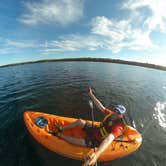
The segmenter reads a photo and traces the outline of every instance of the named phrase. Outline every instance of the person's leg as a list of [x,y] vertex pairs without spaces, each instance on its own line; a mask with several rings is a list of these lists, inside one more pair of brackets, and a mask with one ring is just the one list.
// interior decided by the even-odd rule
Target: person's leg
[[[76,138],[68,136],[63,135],[61,132],[55,132],[54,135],[59,137],[63,139],[68,142],[76,145],[87,146],[85,142],[84,138]],[[75,128],[73,127],[80,126],[82,128],[85,126],[86,122],[85,120],[79,119],[74,122],[70,124],[65,126],[60,126],[62,127],[62,131],[68,129]]]
[[84,139],[82,138],[83,139],[79,138],[76,138],[68,136],[64,136],[63,134],[59,133],[57,133],[57,136],[63,139],[68,142],[76,145],[87,146]]
[[76,126],[80,126],[82,129],[86,123],[86,121],[81,119],[79,119],[74,122],[68,125],[64,126],[62,126],[62,130],[70,129],[76,127]]

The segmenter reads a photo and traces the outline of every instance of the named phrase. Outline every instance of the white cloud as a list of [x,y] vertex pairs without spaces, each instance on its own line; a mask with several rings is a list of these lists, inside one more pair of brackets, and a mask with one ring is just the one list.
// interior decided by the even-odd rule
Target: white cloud
[[0,55],[6,55],[4,54],[8,55],[6,54],[11,54],[16,52],[16,50],[12,48],[0,48]]
[[62,37],[58,40],[46,42],[44,46],[45,48],[40,51],[43,53],[53,53],[57,52],[72,51],[78,51],[82,49],[84,49],[88,50],[93,51],[99,48],[101,48],[103,43],[102,43],[98,37],[94,36],[89,36],[73,35],[70,35]]
[[35,41],[27,41],[23,40],[21,41],[8,39],[1,37],[0,38],[0,55],[6,54],[10,54],[17,53],[24,51],[24,49],[32,49],[36,48],[35,49],[40,47],[42,46],[38,44],[37,45]]
[[121,41],[122,40],[128,36],[131,30],[129,29],[131,28],[129,23],[127,23],[129,22],[125,20],[119,21],[113,21],[103,16],[101,17],[98,16],[98,17],[93,18],[92,21],[91,26],[92,24],[92,33],[101,35],[107,37],[111,37],[112,39]]
[[109,19],[103,16],[104,17],[97,17],[92,20],[92,27],[91,32],[94,34],[99,35],[105,38],[105,44],[104,44],[106,48],[112,50],[113,53],[117,53],[117,52],[121,51],[122,48],[127,48],[133,50],[147,49],[148,48],[153,47],[153,45],[149,35],[149,31],[145,32],[139,28],[138,27],[136,28],[132,26],[132,23],[130,19],[126,20],[119,20],[121,21],[113,20]]
[[120,52],[123,48],[126,48],[130,50],[140,50],[151,49],[156,47],[153,43],[153,41],[150,35],[154,32],[152,31],[166,32],[166,1],[164,0],[141,0],[137,1],[133,0],[126,0],[122,2],[122,5],[121,10],[125,10],[127,9],[129,13],[128,17],[121,19],[110,19],[106,17],[102,16],[94,17],[91,23],[92,27],[91,32],[96,35],[102,36],[106,39],[104,45],[114,53]]
[[36,47],[36,44],[34,42],[30,41],[17,41],[6,39],[6,45],[11,47],[22,48],[32,48]]
[[49,42],[49,46],[44,51],[44,52],[71,51],[78,51],[82,49],[92,50],[96,50],[101,48],[103,49],[110,50],[114,53],[118,53],[125,48],[131,50],[144,50],[153,49],[156,47],[152,40],[151,35],[154,30],[159,30],[165,33],[166,25],[165,21],[166,15],[166,0],[141,0],[137,1],[131,0],[127,0],[122,2],[122,6],[119,10],[128,10],[130,14],[128,17],[121,19],[113,18],[115,19],[110,19],[104,16],[98,16],[92,19],[91,24],[91,29],[90,33],[85,36],[77,35],[70,35],[55,41]]
[[31,25],[44,24],[55,24],[62,25],[64,26],[77,21],[83,16],[84,0],[42,0],[39,2],[25,2],[24,4],[27,10],[27,12],[21,16],[20,21],[25,24]]
[[111,50],[113,54],[114,53],[119,53],[122,49],[126,48],[132,50],[143,50],[148,49],[154,47],[154,46],[150,38],[149,30],[144,32],[144,31],[138,28],[133,28],[131,23],[130,20],[119,20],[121,21],[113,20],[109,19],[103,16],[101,17],[97,17],[92,19],[91,26],[91,34],[85,35],[84,36],[80,35],[70,35],[62,37],[57,40],[48,42],[46,42],[45,46],[46,47],[40,51],[47,54],[51,53],[69,51],[79,51],[83,49],[90,50],[88,51],[93,51],[99,49]]
[[[91,20],[91,27],[90,32],[85,35],[76,34],[63,36],[58,38],[57,40],[49,41],[44,44],[38,44],[38,49],[40,49],[41,53],[48,54],[59,52],[70,51],[79,51],[85,49],[85,50],[94,51],[98,49],[112,50],[112,53],[117,53],[124,49],[133,50],[151,50],[156,48],[151,37],[152,32],[157,30],[162,32],[166,32],[166,0],[124,0],[122,2],[122,6],[119,10],[127,10],[130,14],[126,19],[123,15],[122,19],[119,17],[114,19],[103,16],[97,16]],[[25,5],[27,12],[21,17],[20,21],[26,24],[32,25],[53,23],[62,25],[66,25],[74,22],[80,19],[83,15],[84,0],[43,0],[39,2],[26,2]],[[13,47],[22,48],[31,48],[35,47],[35,42],[18,41],[14,41],[8,40],[7,44]]]
[[140,9],[144,7],[149,8],[147,9],[151,10],[151,15],[146,16],[146,20],[144,20],[144,23],[147,24],[149,30],[155,30],[157,28],[163,32],[166,32],[166,1],[164,0],[141,0],[137,1],[133,0],[128,0],[123,3],[123,8],[128,9],[133,13],[137,11],[138,16],[137,18],[142,16],[144,14],[140,12],[139,13],[139,8]]

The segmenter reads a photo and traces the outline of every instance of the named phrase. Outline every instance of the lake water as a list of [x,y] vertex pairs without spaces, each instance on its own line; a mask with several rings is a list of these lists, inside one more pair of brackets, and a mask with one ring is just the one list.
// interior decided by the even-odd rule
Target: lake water
[[[142,133],[143,139],[142,145],[137,151],[130,155],[123,158],[108,162],[97,164],[100,166],[122,166],[122,164],[128,166],[166,166],[166,77],[166,72],[158,70],[135,66],[97,62],[49,62],[47,63],[39,63],[22,65],[0,68],[0,166],[50,166],[58,164],[75,166],[81,165],[81,161],[77,161],[65,158],[50,152],[35,141],[29,137],[23,121],[23,112],[29,109],[37,111],[78,118],[91,119],[90,109],[88,103],[87,87],[90,85],[94,90],[95,94],[105,106],[109,108],[114,104],[122,104],[126,106],[127,110],[127,118],[129,123]],[[102,115],[99,111],[95,109],[95,120],[102,120]]]

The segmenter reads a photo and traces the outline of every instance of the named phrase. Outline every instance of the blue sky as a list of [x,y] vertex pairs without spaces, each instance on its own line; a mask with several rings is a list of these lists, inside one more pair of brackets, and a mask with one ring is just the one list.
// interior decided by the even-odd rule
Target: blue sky
[[91,57],[111,58],[118,59],[150,63],[166,66],[166,0],[81,0],[0,0],[0,65],[37,60],[44,59]]

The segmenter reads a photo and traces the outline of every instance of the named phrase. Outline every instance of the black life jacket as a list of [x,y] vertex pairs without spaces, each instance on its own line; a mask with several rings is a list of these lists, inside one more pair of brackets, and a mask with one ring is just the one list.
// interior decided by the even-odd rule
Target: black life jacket
[[101,138],[104,139],[109,135],[113,125],[120,122],[123,122],[121,118],[120,120],[115,114],[109,113],[111,114],[106,115],[102,122],[101,123],[99,130]]

